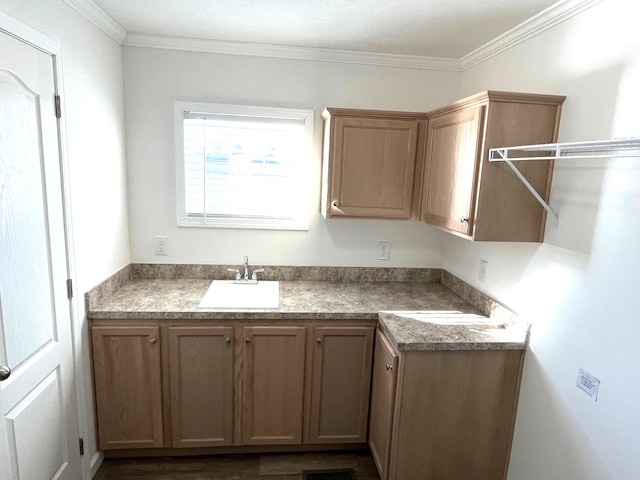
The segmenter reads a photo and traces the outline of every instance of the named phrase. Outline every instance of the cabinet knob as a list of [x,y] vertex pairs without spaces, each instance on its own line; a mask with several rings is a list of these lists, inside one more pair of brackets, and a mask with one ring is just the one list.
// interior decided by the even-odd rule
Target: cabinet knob
[[230,337],[226,337],[225,340],[226,343],[229,344],[231,343],[231,339]]
[[315,341],[316,341],[317,344],[321,344],[322,343],[322,339],[319,337],[317,337]]
[[337,201],[333,201],[332,204],[332,205],[334,208],[338,208],[339,205]]
[[387,371],[389,371],[393,370],[393,365],[389,364],[385,364],[385,367]]
[[4,380],[8,379],[11,373],[11,369],[7,366],[3,365],[0,365],[0,381],[4,381]]
[[251,340],[248,336],[247,339],[246,337],[244,341],[247,345],[248,344],[252,341]]
[[460,223],[466,223],[470,220],[469,219],[468,217],[464,218],[466,217],[460,217]]
[[155,337],[151,337],[153,338],[149,339],[149,343],[153,345],[155,345],[157,342],[157,338]]

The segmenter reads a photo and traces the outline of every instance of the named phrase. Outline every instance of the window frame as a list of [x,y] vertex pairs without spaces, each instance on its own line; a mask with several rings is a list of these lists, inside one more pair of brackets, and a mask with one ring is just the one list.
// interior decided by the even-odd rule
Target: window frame
[[[174,105],[175,131],[175,147],[177,222],[178,227],[218,228],[277,230],[309,230],[310,215],[309,201],[311,161],[313,148],[314,116],[314,111],[309,109],[277,108],[273,107],[182,101],[176,101]],[[185,112],[199,112],[213,114],[227,114],[232,115],[296,119],[304,123],[304,142],[301,162],[301,173],[299,181],[303,185],[299,189],[301,198],[296,197],[295,202],[300,204],[299,214],[292,218],[231,216],[227,217],[207,217],[206,213],[200,218],[187,215],[186,206],[185,176],[184,139],[184,126]]]

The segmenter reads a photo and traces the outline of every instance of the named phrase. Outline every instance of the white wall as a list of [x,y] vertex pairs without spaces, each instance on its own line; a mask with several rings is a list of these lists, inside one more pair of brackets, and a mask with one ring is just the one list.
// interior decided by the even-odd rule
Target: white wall
[[[320,159],[320,112],[324,106],[426,110],[486,88],[567,94],[560,135],[566,141],[640,135],[636,112],[640,97],[640,35],[634,21],[637,16],[631,1],[606,0],[590,10],[462,74],[327,63],[228,56],[132,48],[124,48],[131,260],[139,262],[236,263],[246,254],[256,263],[292,265],[443,266],[525,315],[533,324],[531,347],[526,361],[509,480],[638,479],[640,451],[640,393],[639,314],[634,310],[640,277],[640,195],[640,165],[637,160],[563,162],[556,165],[551,204],[558,209],[562,221],[558,228],[549,226],[545,245],[472,243],[413,222],[325,221],[319,215],[319,182],[313,185],[310,232],[280,232],[184,229],[175,227],[172,102],[177,99],[312,108],[316,111],[315,168],[319,179]],[[121,47],[59,0],[3,0],[1,9],[62,43],[64,56],[65,108],[77,271],[76,291],[80,294],[129,262],[123,135]],[[580,365],[603,380],[598,401],[593,402],[574,386]],[[81,387],[89,402],[85,412],[86,464],[95,452],[89,376]],[[378,240],[392,241],[392,260],[381,264],[374,257]],[[153,235],[168,235],[170,256],[153,256]],[[489,260],[486,284],[476,281],[479,259]],[[83,348],[84,367],[88,364],[88,349]]]
[[[417,222],[349,220],[325,220],[320,215],[321,121],[320,114],[326,106],[425,111],[455,99],[459,85],[459,73],[225,55],[124,47],[125,93],[131,245],[133,262],[238,264],[247,254],[252,264],[284,265],[406,266],[435,267],[442,265],[442,233]],[[188,228],[176,227],[173,104],[177,100],[203,101],[313,109],[316,113],[312,180],[309,205],[310,227],[309,232]],[[169,256],[154,256],[153,240],[155,235],[167,235]],[[377,261],[378,241],[391,241],[391,260]]]
[[[517,310],[533,324],[530,347],[526,360],[509,475],[509,480],[615,480],[640,478],[640,354],[640,315],[637,310],[640,278],[640,157],[629,159],[574,161],[565,159],[556,163],[550,203],[560,215],[559,227],[548,225],[545,245],[484,243],[474,244],[451,236],[445,249],[445,268]],[[595,140],[640,135],[637,111],[640,100],[640,30],[637,23],[640,8],[632,1],[606,0],[582,14],[462,74],[462,95],[490,88],[566,95],[559,141]],[[575,386],[579,366],[585,368],[601,380],[600,395],[595,403]],[[486,284],[476,280],[480,259],[488,260]]]
[[1,10],[60,43],[62,47],[63,75],[63,113],[66,123],[66,142],[70,181],[70,199],[74,228],[72,240],[75,248],[75,291],[78,313],[76,333],[82,337],[75,342],[81,345],[76,355],[83,381],[78,385],[80,400],[80,433],[85,438],[84,475],[88,478],[89,462],[96,459],[95,433],[87,331],[83,297],[84,292],[129,263],[128,230],[126,183],[122,73],[122,48],[118,43],[96,28],[61,0],[2,0]]

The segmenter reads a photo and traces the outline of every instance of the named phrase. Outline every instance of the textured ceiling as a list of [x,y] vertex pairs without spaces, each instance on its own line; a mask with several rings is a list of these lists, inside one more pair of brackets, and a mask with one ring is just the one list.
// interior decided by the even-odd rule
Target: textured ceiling
[[450,58],[460,58],[552,5],[556,0],[179,0],[92,0],[129,33],[134,33],[289,46],[325,48],[354,51]]

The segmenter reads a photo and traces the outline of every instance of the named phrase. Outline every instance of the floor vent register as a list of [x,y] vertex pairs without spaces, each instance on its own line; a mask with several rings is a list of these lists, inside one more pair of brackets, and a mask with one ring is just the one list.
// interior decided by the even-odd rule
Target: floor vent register
[[355,473],[353,469],[335,469],[333,470],[311,470],[302,472],[302,480],[355,480],[356,478]]

